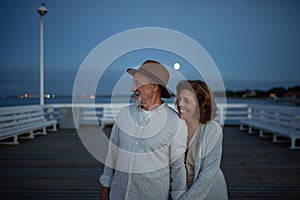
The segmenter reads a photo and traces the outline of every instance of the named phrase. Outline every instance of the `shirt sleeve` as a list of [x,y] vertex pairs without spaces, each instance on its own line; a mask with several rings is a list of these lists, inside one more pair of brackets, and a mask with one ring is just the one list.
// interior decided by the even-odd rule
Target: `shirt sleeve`
[[209,130],[209,133],[205,135],[208,136],[206,141],[200,145],[204,145],[203,150],[205,156],[200,159],[202,163],[200,173],[194,175],[198,177],[197,178],[189,190],[179,199],[182,200],[205,199],[209,192],[214,182],[216,176],[219,172],[220,168],[221,157],[222,151],[222,143],[223,137],[221,128],[214,128],[211,130]]
[[186,181],[186,173],[184,161],[185,159],[185,155],[187,140],[187,129],[186,125],[184,121],[181,121],[180,126],[177,133],[176,134],[170,147],[170,173],[171,189],[170,194],[172,199],[179,199],[186,191],[187,186]]
[[103,170],[103,174],[99,177],[99,181],[103,187],[110,187],[111,185],[112,177],[114,173],[114,168],[116,164],[117,160],[118,152],[117,154],[118,140],[118,136],[119,128],[117,125],[117,123],[115,123],[112,129],[109,141],[108,149],[106,158],[105,165]]

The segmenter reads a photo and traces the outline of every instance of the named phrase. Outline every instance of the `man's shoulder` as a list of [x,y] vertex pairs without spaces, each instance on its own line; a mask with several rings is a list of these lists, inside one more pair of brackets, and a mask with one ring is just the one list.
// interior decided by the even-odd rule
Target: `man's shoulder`
[[124,106],[120,108],[119,107],[118,114],[118,115],[122,115],[131,111],[134,109],[137,109],[135,107],[137,106],[130,104]]
[[171,107],[167,104],[166,105],[166,109],[168,114],[175,117],[176,118],[180,119],[178,112],[173,108]]
[[173,108],[169,106],[166,106],[167,118],[168,118],[167,121],[175,126],[174,127],[174,128],[180,126],[184,126],[186,125],[185,121],[180,118],[178,112]]

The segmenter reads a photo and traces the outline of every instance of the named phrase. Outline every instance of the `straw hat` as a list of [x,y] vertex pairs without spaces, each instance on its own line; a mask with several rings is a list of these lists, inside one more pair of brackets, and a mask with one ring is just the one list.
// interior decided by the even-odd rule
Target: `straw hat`
[[160,63],[156,61],[152,60],[147,60],[137,69],[130,68],[126,71],[133,76],[134,76],[136,72],[140,72],[153,79],[160,85],[162,90],[161,97],[166,98],[170,98],[170,95],[166,87],[167,84],[169,79],[169,73],[167,69]]

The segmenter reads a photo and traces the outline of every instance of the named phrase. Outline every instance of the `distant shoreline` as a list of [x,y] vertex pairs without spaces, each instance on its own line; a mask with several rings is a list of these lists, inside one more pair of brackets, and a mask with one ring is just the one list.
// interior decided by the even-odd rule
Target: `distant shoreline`
[[[237,97],[226,97],[226,103],[249,104],[269,105],[288,106],[300,106],[300,100],[296,98],[297,99],[286,98],[286,97],[274,99],[275,98],[265,97],[256,98],[252,97],[245,98]],[[132,102],[132,98],[127,95],[111,98],[111,96],[103,95],[99,95],[92,99],[86,98],[79,99],[79,103],[82,99],[82,103],[94,103],[98,104],[105,103],[128,103]],[[0,107],[11,106],[34,105],[39,105],[40,99],[36,97],[34,98],[23,98],[15,97],[9,96],[11,97],[1,98],[0,96]],[[50,104],[72,104],[73,100],[71,95],[64,95],[60,96],[56,96],[55,98],[48,98],[44,99],[45,105]],[[168,103],[174,103],[174,97],[168,99],[163,99]],[[224,99],[216,97],[216,103],[223,103]]]

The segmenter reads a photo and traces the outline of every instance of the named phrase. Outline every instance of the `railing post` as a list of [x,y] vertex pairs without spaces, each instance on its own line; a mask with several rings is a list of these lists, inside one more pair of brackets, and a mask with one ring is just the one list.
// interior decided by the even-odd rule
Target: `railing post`
[[219,122],[220,124],[224,124],[225,116],[224,117],[225,113],[225,104],[223,105],[224,104],[218,106],[219,108]]
[[54,114],[54,108],[52,107],[49,108],[48,106],[47,113],[51,113],[49,115],[49,119],[53,119],[54,117],[53,112]]
[[247,119],[251,119],[252,117],[252,106],[251,108],[248,104],[247,114],[248,112],[247,117]]
[[46,106],[41,106],[43,107],[44,115],[46,119],[50,119],[50,120],[54,119],[54,107],[50,106],[52,107]]

